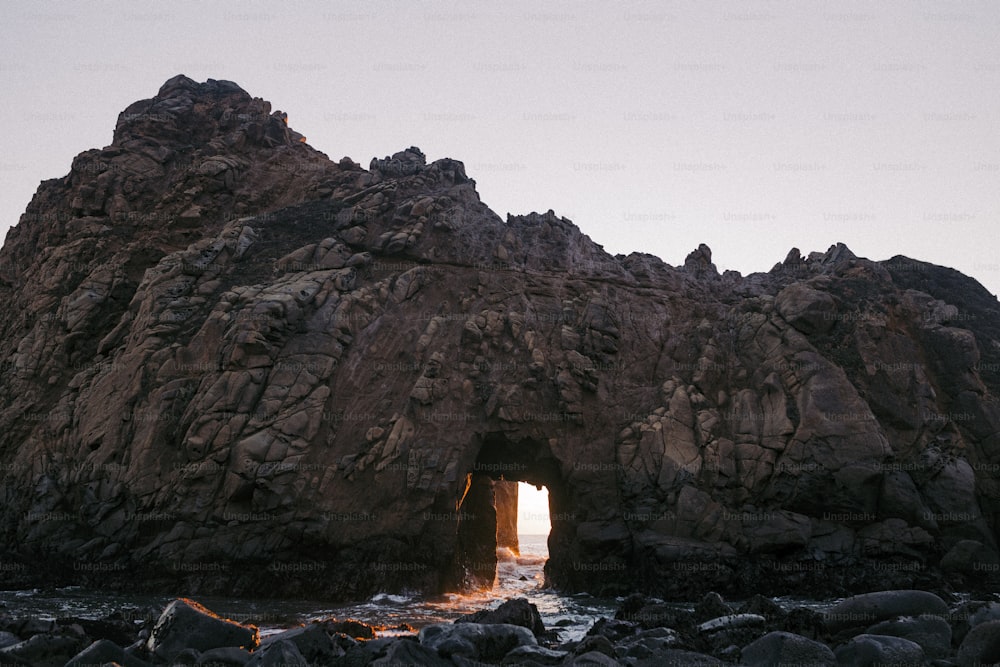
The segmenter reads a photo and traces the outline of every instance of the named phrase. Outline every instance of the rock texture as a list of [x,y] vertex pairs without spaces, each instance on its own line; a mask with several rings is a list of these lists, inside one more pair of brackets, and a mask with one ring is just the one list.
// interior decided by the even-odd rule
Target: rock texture
[[347,158],[335,164],[288,127],[286,116],[229,82],[176,78],[120,115],[111,146],[78,155],[68,176],[44,182],[0,253],[0,347],[0,500],[4,584],[21,585],[38,579],[148,589],[358,598],[380,591],[453,589],[492,582],[497,532],[496,479],[546,485],[553,512],[547,578],[560,590],[617,593],[639,588],[663,596],[689,596],[706,591],[823,594],[891,588],[995,586],[1000,495],[1000,304],[977,283],[955,271],[900,257],[881,263],[854,256],[843,244],[804,257],[796,250],[766,274],[718,273],[704,245],[677,268],[644,253],[612,256],[552,211],[500,219],[481,200],[460,161],[427,159],[416,147],[373,161],[366,170]]

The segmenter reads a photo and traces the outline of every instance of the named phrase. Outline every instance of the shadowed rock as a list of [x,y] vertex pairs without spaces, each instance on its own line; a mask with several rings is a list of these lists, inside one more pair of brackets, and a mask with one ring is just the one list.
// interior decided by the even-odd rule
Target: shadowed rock
[[837,659],[832,650],[822,643],[791,633],[777,631],[768,633],[742,649],[741,662],[749,667],[763,667],[780,664],[813,665],[817,667],[834,667],[837,663]]
[[526,598],[515,598],[504,602],[494,610],[484,610],[465,615],[456,620],[455,623],[504,624],[516,625],[527,628],[537,636],[544,634],[545,630],[541,617],[535,604],[531,603]]
[[43,182],[0,252],[0,361],[5,365],[0,394],[0,529],[6,537],[0,581],[10,586],[73,583],[146,590],[358,599],[380,592],[432,592],[489,586],[495,573],[498,525],[511,510],[490,485],[523,481],[547,487],[553,517],[545,579],[558,590],[617,595],[640,589],[663,598],[697,599],[711,589],[730,596],[791,593],[818,597],[884,588],[995,588],[1000,474],[1000,304],[976,282],[949,269],[899,257],[881,263],[856,256],[842,243],[804,257],[797,251],[767,274],[718,273],[710,249],[701,245],[677,268],[647,254],[611,255],[553,211],[500,218],[483,203],[461,161],[428,158],[415,146],[362,166],[347,158],[334,163],[288,127],[288,117],[230,82],[176,77],[119,116],[111,145],[77,155],[65,176]]
[[152,655],[161,660],[169,660],[182,650],[191,649],[202,651],[225,647],[233,647],[251,650],[259,646],[259,633],[256,627],[241,625],[233,621],[219,617],[192,600],[178,599],[168,605],[154,627],[146,643],[146,649]]

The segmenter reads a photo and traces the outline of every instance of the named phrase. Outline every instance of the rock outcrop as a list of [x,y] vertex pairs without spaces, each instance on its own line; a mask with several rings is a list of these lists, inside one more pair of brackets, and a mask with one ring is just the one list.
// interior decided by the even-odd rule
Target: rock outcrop
[[362,167],[346,158],[334,163],[287,126],[287,117],[230,83],[176,78],[120,115],[111,146],[78,155],[68,176],[44,182],[0,252],[0,360],[5,368],[0,395],[0,527],[4,583],[67,582],[194,593],[321,595],[346,599],[400,589],[434,591],[492,583],[498,522],[497,479],[546,485],[553,513],[547,578],[560,590],[618,593],[639,588],[663,596],[689,596],[709,589],[744,594],[760,590],[818,595],[885,588],[975,587],[996,583],[1000,474],[1000,304],[976,282],[952,270],[900,257],[881,263],[857,257],[842,245],[804,257],[796,250],[767,274],[718,273],[704,245],[675,268],[647,254],[610,256],[569,221],[550,212],[499,219],[481,200],[461,161],[427,159],[414,147]]

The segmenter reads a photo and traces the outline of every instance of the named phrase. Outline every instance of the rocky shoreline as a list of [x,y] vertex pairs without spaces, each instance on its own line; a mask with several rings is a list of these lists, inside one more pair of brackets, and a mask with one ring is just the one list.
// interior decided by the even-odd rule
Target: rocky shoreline
[[120,611],[98,620],[75,618],[43,620],[0,611],[0,665],[53,667],[185,665],[203,667],[370,667],[506,665],[617,666],[639,667],[733,665],[763,667],[776,665],[819,666],[915,665],[940,667],[996,664],[1000,659],[1000,604],[993,595],[974,600],[947,599],[923,590],[893,590],[863,594],[841,600],[823,612],[805,607],[786,608],[759,594],[737,605],[712,592],[688,609],[637,593],[623,599],[613,618],[600,618],[580,641],[561,641],[557,628],[546,628],[536,607],[525,598],[510,599],[497,608],[468,614],[451,623],[436,623],[417,629],[408,626],[376,627],[356,620],[325,618],[262,637],[258,627],[222,618],[193,600],[178,597],[162,610],[149,610],[144,620]]

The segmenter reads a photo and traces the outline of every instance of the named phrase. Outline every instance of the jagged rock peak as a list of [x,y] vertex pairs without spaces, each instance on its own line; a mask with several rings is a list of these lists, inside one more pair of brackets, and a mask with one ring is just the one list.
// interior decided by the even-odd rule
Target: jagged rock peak
[[706,273],[718,275],[717,267],[712,262],[712,250],[705,244],[700,244],[697,249],[688,254],[684,264],[685,268],[699,275]]
[[818,262],[824,264],[835,264],[842,261],[848,261],[858,258],[842,241],[830,246],[830,248],[824,253],[816,251],[809,254],[809,260]]
[[518,215],[508,214],[507,219],[508,224],[540,225],[545,223],[561,225],[563,226],[567,225],[574,226],[571,220],[561,216],[557,216],[553,210],[549,208],[545,213],[531,212],[526,214]]
[[239,146],[246,140],[253,144],[272,146],[304,143],[304,137],[287,127],[287,114],[277,111],[272,113],[270,103],[260,98],[253,97],[232,81],[209,79],[203,83],[199,83],[182,74],[165,81],[155,97],[133,103],[120,114],[115,128],[113,145],[118,146],[133,140],[153,140],[166,145],[204,145],[218,138],[226,146]]

